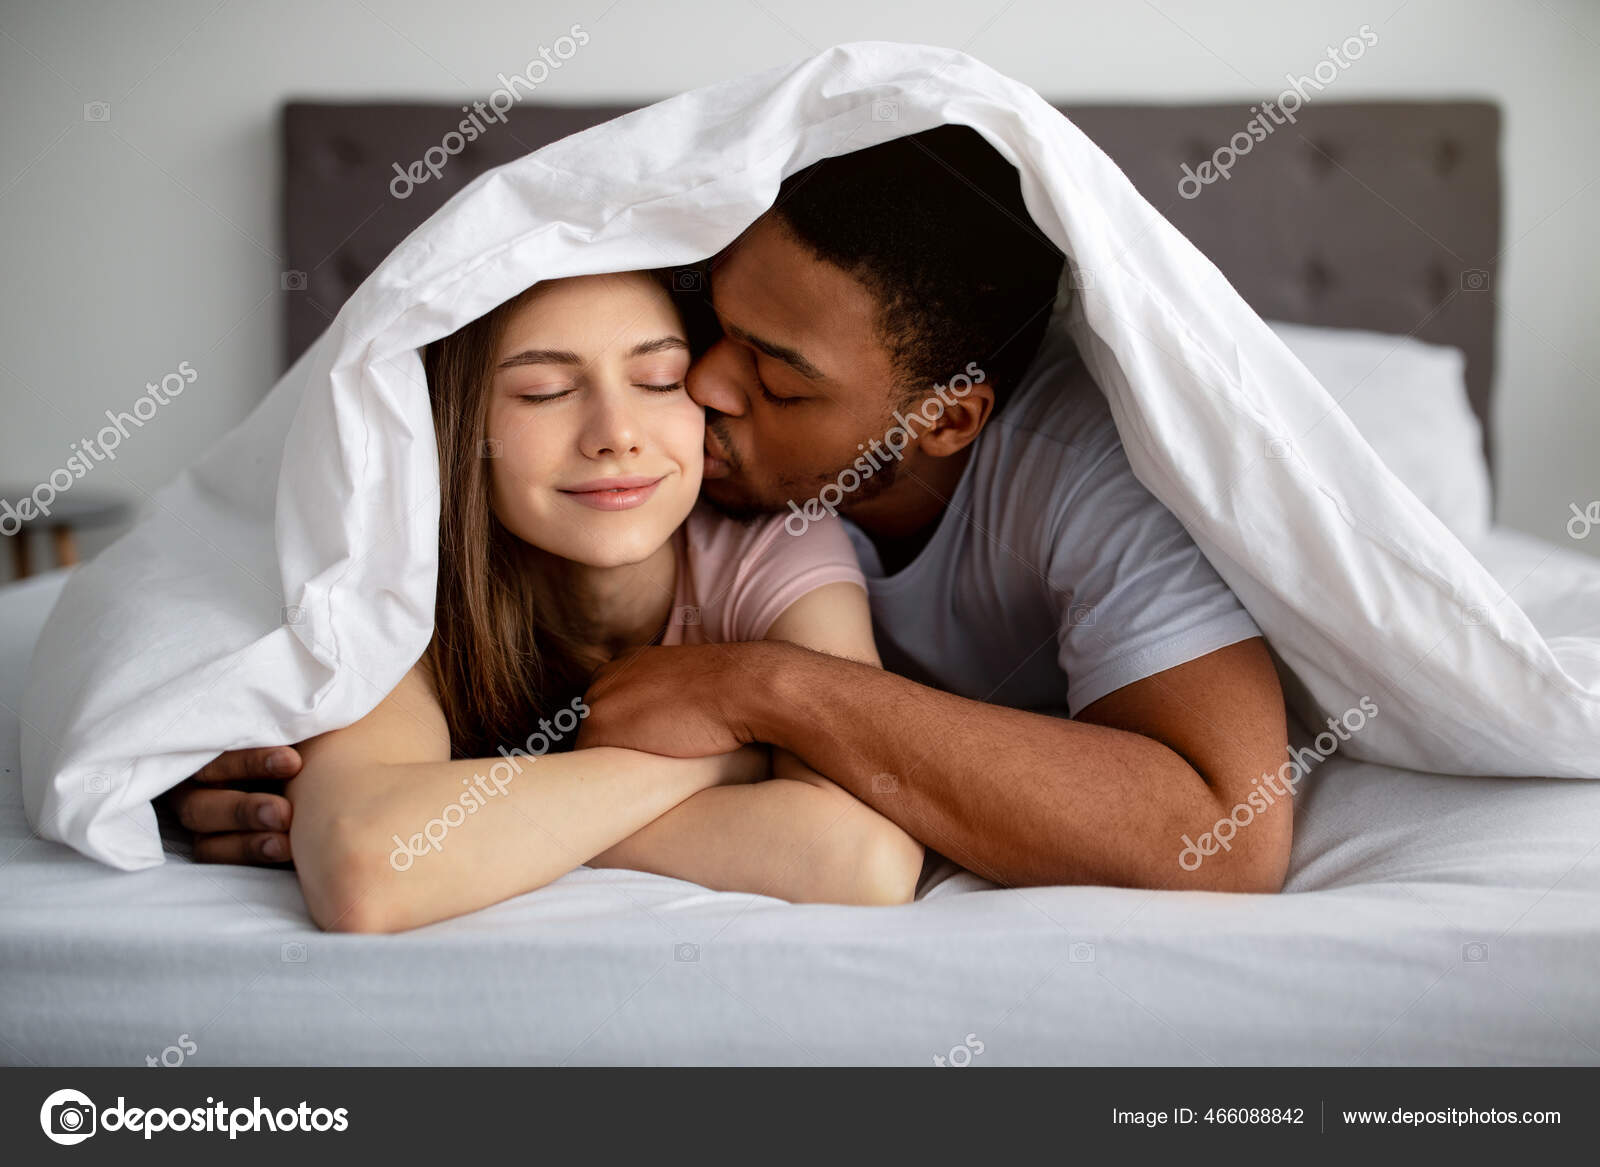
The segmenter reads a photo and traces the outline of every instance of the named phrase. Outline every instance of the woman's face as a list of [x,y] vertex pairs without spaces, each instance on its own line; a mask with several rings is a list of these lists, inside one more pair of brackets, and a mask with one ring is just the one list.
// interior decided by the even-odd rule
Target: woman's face
[[698,497],[703,467],[704,413],[686,394],[683,383],[691,359],[684,329],[667,292],[643,272],[566,278],[542,283],[510,319],[499,350],[491,388],[483,453],[491,459],[492,505],[503,526],[525,541],[561,558],[600,568],[641,562],[660,548],[688,515]]

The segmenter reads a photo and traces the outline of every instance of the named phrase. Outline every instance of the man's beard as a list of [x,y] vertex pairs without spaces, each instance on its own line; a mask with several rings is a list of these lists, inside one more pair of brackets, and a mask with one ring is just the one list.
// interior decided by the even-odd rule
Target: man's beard
[[865,455],[852,459],[833,473],[817,476],[814,480],[788,479],[778,482],[780,497],[770,500],[748,497],[725,500],[712,493],[710,489],[717,482],[733,481],[743,475],[744,462],[730,440],[724,418],[708,419],[708,427],[715,433],[730,469],[729,478],[713,480],[702,486],[702,497],[717,511],[727,517],[747,523],[769,515],[789,512],[791,500],[802,509],[808,501],[817,497],[825,486],[836,483],[846,470],[854,471],[860,480],[858,487],[841,498],[836,510],[847,516],[853,507],[875,498],[895,483],[900,465],[898,458],[881,461],[870,477],[862,476],[855,466]]

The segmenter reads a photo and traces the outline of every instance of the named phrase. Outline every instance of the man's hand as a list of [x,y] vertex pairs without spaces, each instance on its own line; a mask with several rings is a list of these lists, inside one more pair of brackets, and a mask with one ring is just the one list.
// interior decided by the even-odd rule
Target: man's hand
[[289,833],[293,808],[285,796],[256,789],[263,782],[283,782],[295,776],[301,768],[300,754],[290,746],[229,750],[161,798],[180,822],[194,833],[194,860],[200,862],[257,865],[274,865],[292,861]]
[[732,712],[744,672],[740,665],[759,656],[768,656],[787,647],[773,641],[646,648],[608,663],[598,672],[584,699],[590,710],[576,742],[578,747],[613,746],[678,757],[701,757],[728,753],[759,739],[751,726]]

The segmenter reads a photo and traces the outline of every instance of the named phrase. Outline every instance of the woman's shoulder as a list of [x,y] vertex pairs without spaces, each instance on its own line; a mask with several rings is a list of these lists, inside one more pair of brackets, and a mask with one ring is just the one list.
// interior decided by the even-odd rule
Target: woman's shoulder
[[819,586],[843,580],[866,585],[842,521],[827,514],[817,521],[798,522],[785,512],[746,520],[726,516],[703,501],[696,506],[686,525],[686,537],[701,608],[714,607],[720,619],[706,621],[707,630],[719,629],[727,640],[762,639],[771,623],[790,603]]
[[692,550],[702,559],[716,557],[728,563],[749,566],[766,559],[799,557],[798,553],[832,555],[842,551],[854,562],[854,555],[842,521],[835,516],[824,514],[815,520],[789,511],[740,519],[726,515],[702,499],[693,509],[686,524],[687,540]]

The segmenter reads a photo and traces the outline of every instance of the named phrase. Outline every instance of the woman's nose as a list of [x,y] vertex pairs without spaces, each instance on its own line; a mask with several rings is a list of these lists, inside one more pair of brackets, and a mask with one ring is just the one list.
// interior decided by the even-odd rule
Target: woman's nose
[[703,407],[725,415],[740,416],[746,413],[749,387],[755,376],[754,359],[725,337],[712,346],[690,368],[686,377],[686,387],[690,398]]
[[626,387],[615,388],[592,395],[593,405],[586,419],[580,440],[583,453],[590,458],[639,454],[642,438],[641,428],[628,400]]

